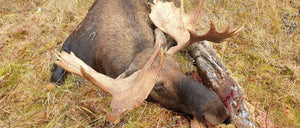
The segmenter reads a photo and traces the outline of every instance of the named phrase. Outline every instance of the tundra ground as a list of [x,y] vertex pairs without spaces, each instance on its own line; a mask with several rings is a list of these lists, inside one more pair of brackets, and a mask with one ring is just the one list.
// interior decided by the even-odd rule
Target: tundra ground
[[[74,75],[70,75],[64,85],[58,86],[49,82],[49,78],[51,74],[51,68],[55,60],[51,52],[55,49],[60,49],[64,41],[84,17],[94,0],[0,0],[0,127],[102,127],[111,125],[105,117],[105,109],[109,108],[110,96],[100,91],[88,82]],[[262,112],[267,114],[267,119],[271,120],[277,127],[299,127],[300,123],[300,35],[300,2],[296,0],[266,0],[262,1],[248,0],[229,0],[225,1],[205,1],[202,16],[199,21],[199,26],[204,33],[209,29],[209,20],[213,18],[218,29],[223,29],[230,22],[233,26],[244,25],[244,30],[239,34],[223,43],[214,45],[222,61],[232,73],[232,77],[237,81],[244,90],[244,96],[249,103],[254,119],[261,127],[265,126],[265,121],[261,120],[259,116]],[[123,121],[117,126],[124,127],[189,127],[189,121],[178,114],[165,109],[156,104],[145,102],[140,108],[126,113],[122,117]],[[185,0],[185,9],[190,10],[196,6],[197,0]],[[184,69],[190,69],[188,64],[183,64],[188,60],[184,57],[179,57]]]

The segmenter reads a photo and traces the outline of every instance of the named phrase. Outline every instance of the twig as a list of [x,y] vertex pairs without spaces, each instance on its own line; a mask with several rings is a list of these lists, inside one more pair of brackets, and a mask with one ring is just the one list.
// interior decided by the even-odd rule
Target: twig
[[241,102],[243,98],[243,94],[244,96],[243,92],[238,102],[237,107],[234,114],[236,115],[237,113],[240,108]]
[[142,111],[137,119],[139,120],[145,111],[145,110],[147,106],[147,102],[144,102],[145,104],[143,111]]

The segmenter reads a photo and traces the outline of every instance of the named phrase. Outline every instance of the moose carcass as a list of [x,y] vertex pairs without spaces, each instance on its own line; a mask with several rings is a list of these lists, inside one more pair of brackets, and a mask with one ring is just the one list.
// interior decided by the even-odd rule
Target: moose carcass
[[[234,35],[239,32],[242,28],[237,28],[232,31],[226,30],[220,33],[215,30],[213,22],[210,30],[206,34],[198,36],[195,32],[195,22],[199,14],[202,2],[201,0],[193,14],[189,15],[184,13],[182,3],[181,8],[177,8],[172,4],[168,2],[155,1],[151,6],[151,12],[150,16],[153,23],[159,28],[153,31],[146,5],[139,0],[96,0],[85,18],[80,24],[76,30],[72,32],[63,45],[62,49],[67,52],[75,54],[59,53],[54,53],[58,58],[57,65],[51,77],[51,82],[62,83],[66,75],[65,70],[83,77],[102,89],[112,94],[114,98],[111,104],[112,110],[112,114],[108,114],[108,118],[114,122],[118,122],[119,117],[124,111],[132,109],[139,106],[146,97],[172,110],[179,111],[192,116],[198,121],[204,120],[210,124],[215,125],[228,121],[229,117],[229,113],[215,93],[186,75],[181,71],[178,63],[173,59],[173,55],[178,51],[189,46],[194,42],[204,40],[219,42]],[[165,39],[163,34],[159,29],[172,36],[179,44],[166,50]],[[165,53],[161,52],[160,59],[155,59],[158,55],[161,46],[165,49]],[[152,63],[158,67],[152,68]]]

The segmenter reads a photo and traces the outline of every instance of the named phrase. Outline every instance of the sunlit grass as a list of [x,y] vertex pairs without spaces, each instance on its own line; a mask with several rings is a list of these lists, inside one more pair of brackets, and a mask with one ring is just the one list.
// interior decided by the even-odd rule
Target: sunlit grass
[[[299,26],[294,29],[292,25],[295,23],[299,25],[299,8],[293,8],[289,1],[283,1],[269,0],[267,1],[228,1],[217,4],[213,3],[206,6],[210,12],[214,12],[214,17],[220,24],[221,28],[227,24],[227,21],[231,21],[233,24],[244,25],[245,27],[242,33],[222,44],[216,46],[221,57],[228,68],[232,71],[233,75],[244,89],[244,91],[248,100],[257,110],[268,113],[268,118],[272,120],[277,126],[294,126],[299,125],[299,99],[299,77],[296,76],[296,70],[300,63],[299,61],[300,53]],[[221,20],[226,19],[226,21]]]
[[[29,1],[3,0],[0,5],[0,127],[102,127],[111,125],[105,117],[105,112],[109,107],[110,96],[100,91],[85,80],[70,74],[65,84],[60,87],[48,82],[51,72],[51,67],[55,59],[51,54],[52,50],[61,48],[62,44],[67,37],[76,27],[83,18],[94,0],[33,0]],[[239,1],[229,0],[225,1],[205,1],[202,17],[199,23],[201,32],[206,32],[209,27],[209,19],[214,20],[218,29],[224,29],[230,22],[233,26],[244,25],[244,30],[239,34],[223,43],[214,45],[222,60],[232,73],[232,77],[243,87],[246,99],[255,109],[253,114],[257,116],[259,112],[268,112],[268,118],[278,127],[297,127],[300,123],[300,92],[299,81],[300,67],[299,11],[300,3],[295,0],[275,0],[257,1],[249,0]],[[120,126],[129,127],[188,127],[189,123],[186,119],[155,104],[147,102],[142,107],[124,114]],[[189,63],[184,63],[188,58],[178,56],[177,60],[182,62],[183,70],[192,70]],[[196,6],[196,0],[187,0],[185,8],[189,11]]]

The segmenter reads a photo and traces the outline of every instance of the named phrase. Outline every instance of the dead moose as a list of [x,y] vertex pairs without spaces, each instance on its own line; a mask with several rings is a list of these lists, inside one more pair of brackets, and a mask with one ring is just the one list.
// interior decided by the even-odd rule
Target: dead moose
[[[51,78],[51,82],[63,83],[66,75],[65,70],[85,78],[103,90],[112,94],[113,96],[111,103],[112,112],[107,112],[107,118],[117,124],[120,116],[124,111],[139,107],[146,98],[156,102],[169,109],[187,114],[193,117],[198,121],[203,121],[212,125],[216,125],[228,121],[230,117],[228,110],[222,103],[216,93],[210,90],[198,82],[187,76],[182,72],[178,63],[174,60],[173,55],[179,51],[198,41],[206,40],[214,42],[220,42],[227,38],[231,37],[241,31],[241,26],[229,32],[229,27],[223,32],[217,32],[214,25],[211,21],[211,28],[206,34],[198,35],[195,32],[195,23],[198,18],[202,3],[201,0],[198,6],[192,14],[185,14],[183,8],[183,0],[179,9],[173,3],[158,1],[154,1],[151,6],[151,14],[148,13],[146,4],[139,0],[96,0],[85,17],[76,30],[72,32],[62,46],[63,52],[58,52],[54,53],[58,60]],[[177,45],[167,49],[166,46],[166,40],[163,31],[177,41]],[[154,30],[151,24],[151,20],[157,28]]]

